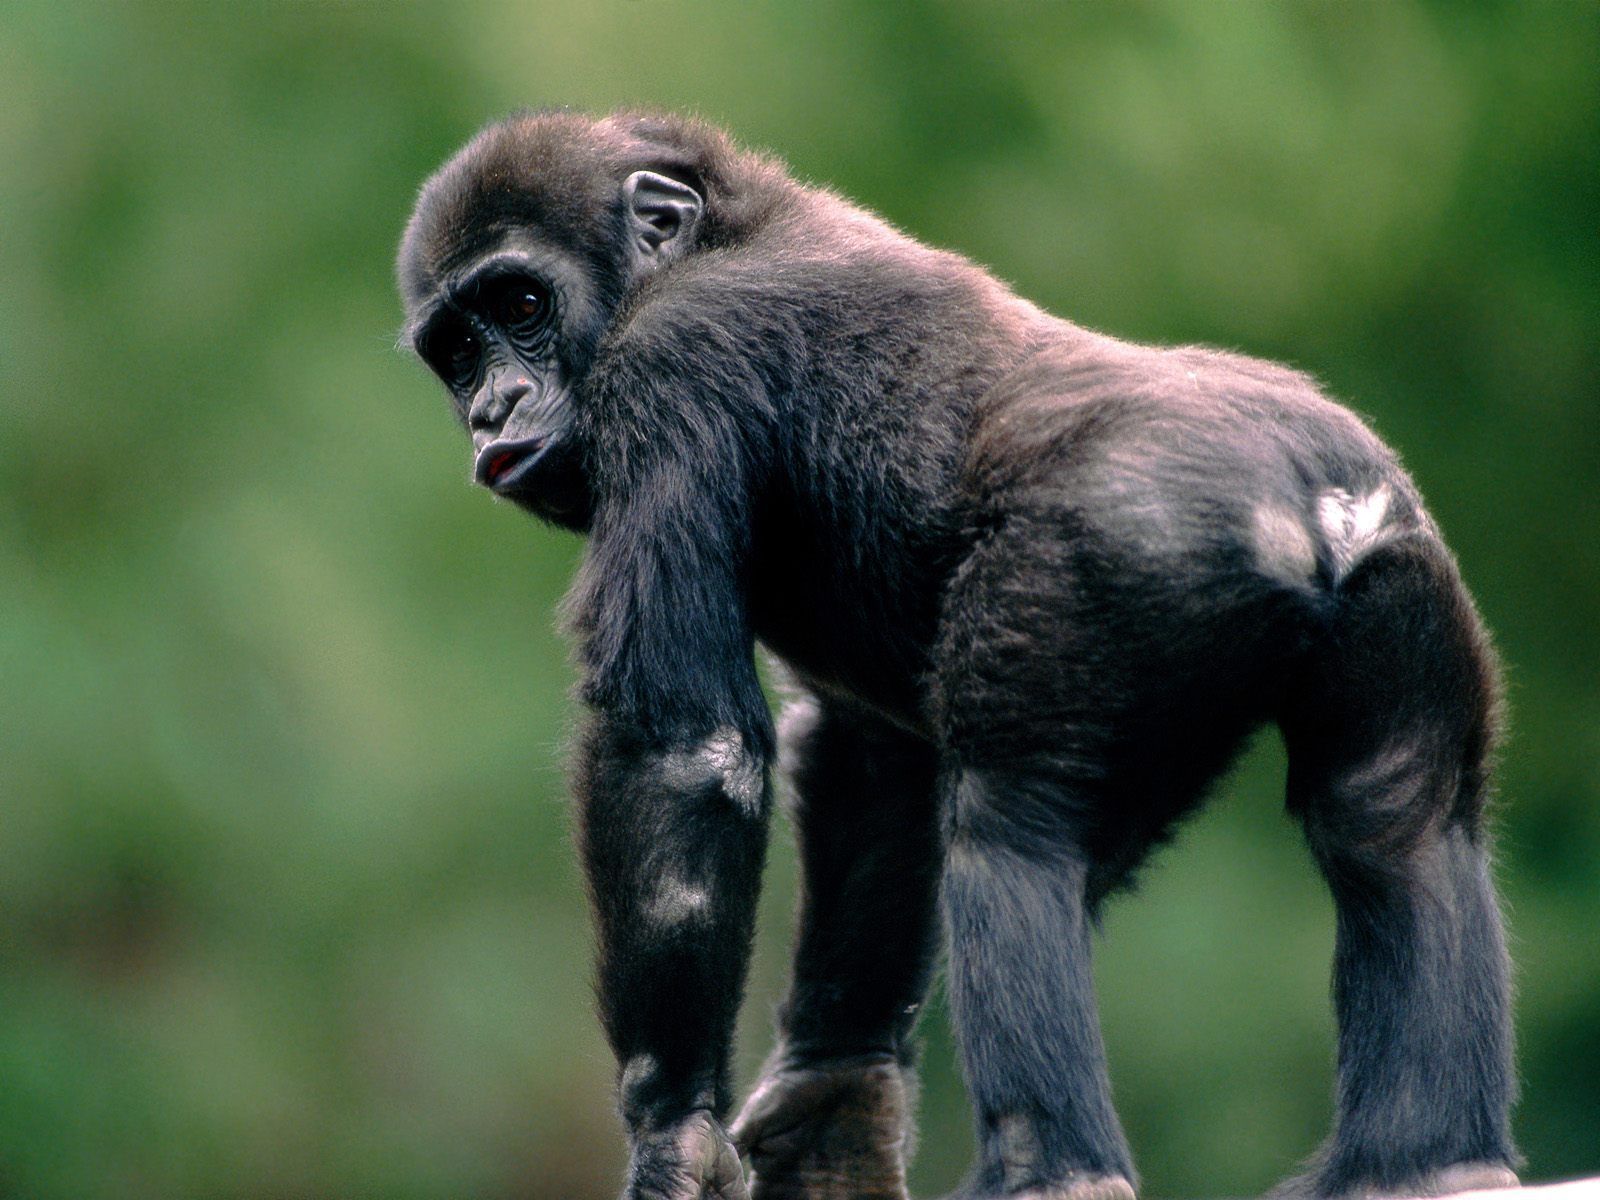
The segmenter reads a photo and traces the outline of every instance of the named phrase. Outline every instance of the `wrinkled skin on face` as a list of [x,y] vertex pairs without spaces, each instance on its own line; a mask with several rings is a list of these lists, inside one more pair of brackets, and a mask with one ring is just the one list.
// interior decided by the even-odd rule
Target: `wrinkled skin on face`
[[580,529],[586,526],[591,503],[573,430],[573,364],[560,353],[563,321],[573,296],[558,258],[519,247],[509,238],[506,245],[472,261],[437,290],[411,334],[414,349],[446,386],[456,413],[471,434],[474,481],[553,523]]
[[[472,439],[474,481],[554,524],[587,532],[595,509],[591,475],[579,429],[583,385],[607,331],[640,283],[691,247],[706,203],[700,189],[675,176],[693,176],[685,166],[644,152],[636,138],[592,139],[577,173],[521,176],[501,194],[490,185],[525,166],[512,147],[496,147],[505,130],[492,129],[428,183],[402,245],[398,270],[408,318],[402,338],[443,382]],[[660,165],[660,170],[638,169],[642,161]],[[500,149],[509,151],[503,164],[494,160]]]

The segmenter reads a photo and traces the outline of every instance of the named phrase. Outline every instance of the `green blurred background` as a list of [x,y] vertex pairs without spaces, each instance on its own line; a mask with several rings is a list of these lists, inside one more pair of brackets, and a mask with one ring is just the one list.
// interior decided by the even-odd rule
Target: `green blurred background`
[[[586,922],[561,781],[571,671],[551,613],[581,547],[468,486],[468,452],[437,387],[394,347],[393,247],[420,179],[482,122],[522,104],[693,108],[933,242],[969,253],[1060,314],[1136,339],[1211,342],[1283,359],[1316,373],[1401,448],[1455,546],[1508,661],[1515,720],[1504,762],[1500,869],[1518,958],[1524,1094],[1517,1123],[1534,1178],[1600,1170],[1600,351],[1600,7],[1592,3],[843,3],[67,4],[0,3],[0,1195],[7,1197],[611,1197],[623,1168],[606,1052],[589,1012]],[[1282,753],[1265,738],[1216,805],[1111,919],[1098,970],[1117,1095],[1152,1195],[1201,1197],[1259,1191],[1315,1146],[1331,1112],[1330,907],[1281,805]],[[941,1005],[930,1011],[919,1195],[953,1185],[971,1142]],[[740,1049],[743,1079],[759,1060],[782,979],[794,880],[790,836],[780,821]]]

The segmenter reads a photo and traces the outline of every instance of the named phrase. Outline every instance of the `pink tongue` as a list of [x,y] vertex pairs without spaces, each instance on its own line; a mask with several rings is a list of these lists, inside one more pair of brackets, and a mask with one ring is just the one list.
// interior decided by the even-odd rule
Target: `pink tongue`
[[498,480],[506,471],[516,457],[514,453],[506,452],[497,456],[490,464],[489,473],[491,481]]

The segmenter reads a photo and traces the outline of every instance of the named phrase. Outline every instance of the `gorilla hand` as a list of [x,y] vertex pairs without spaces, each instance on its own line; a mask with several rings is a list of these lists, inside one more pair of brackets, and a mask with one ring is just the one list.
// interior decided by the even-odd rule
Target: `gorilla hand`
[[805,1065],[777,1062],[770,1064],[733,1125],[732,1135],[752,1167],[751,1194],[753,1200],[907,1200],[906,1168],[910,1103],[909,1072],[887,1055]]
[[622,1200],[750,1200],[738,1156],[727,1132],[711,1114],[698,1110],[677,1124],[657,1132],[639,1135],[634,1143],[628,1183]]

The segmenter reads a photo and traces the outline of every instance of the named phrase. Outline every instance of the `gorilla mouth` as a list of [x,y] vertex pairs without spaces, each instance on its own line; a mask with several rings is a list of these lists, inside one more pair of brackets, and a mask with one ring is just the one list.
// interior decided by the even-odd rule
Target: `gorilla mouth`
[[476,458],[474,473],[475,481],[498,493],[504,493],[515,487],[518,482],[528,474],[541,457],[540,453],[546,442],[541,435],[512,442],[493,442],[483,448]]

